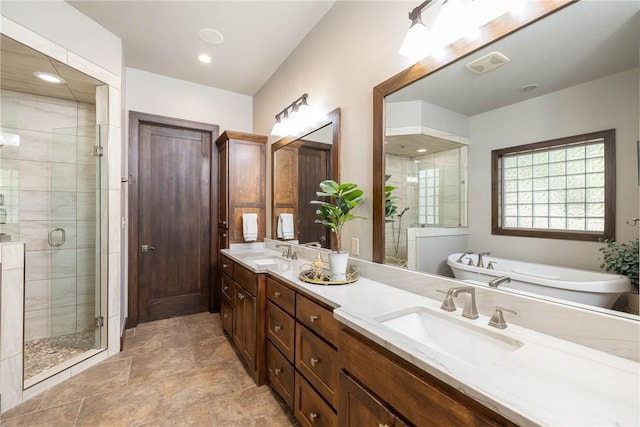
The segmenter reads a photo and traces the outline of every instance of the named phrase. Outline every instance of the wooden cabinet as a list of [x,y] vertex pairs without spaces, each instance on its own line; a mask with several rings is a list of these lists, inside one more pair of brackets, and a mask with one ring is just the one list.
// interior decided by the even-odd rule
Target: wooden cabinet
[[[356,384],[380,405],[407,420],[409,424],[420,426],[516,426],[513,423],[445,383],[413,366],[387,350],[353,331],[342,328],[339,335],[339,365],[343,373],[347,373]],[[343,421],[342,425],[349,425],[349,411],[363,412],[365,417],[377,417],[379,410],[369,398],[358,391],[354,391],[353,385],[342,386],[345,380],[341,380],[339,390],[339,413]],[[354,425],[365,425],[359,422]],[[394,417],[394,424],[398,422]]]
[[[290,406],[299,422],[306,426],[337,426],[337,415],[338,359],[336,346],[338,342],[338,323],[333,317],[331,309],[291,289],[287,285],[272,278],[267,278],[267,330],[268,346],[267,359],[269,382],[272,387]],[[292,384],[288,372],[295,372],[295,380]]]
[[244,361],[257,384],[262,386],[266,381],[265,360],[266,356],[264,327],[265,323],[266,285],[266,278],[264,274],[256,274],[241,265],[235,263],[226,256],[220,255],[221,281],[221,316],[224,329],[230,336],[243,357]]
[[261,241],[265,238],[266,222],[266,147],[267,137],[264,136],[226,130],[216,141],[218,149],[218,222],[220,249],[227,248],[229,244],[245,242],[243,235],[242,218],[242,213],[256,213],[258,217],[258,232],[257,241]]

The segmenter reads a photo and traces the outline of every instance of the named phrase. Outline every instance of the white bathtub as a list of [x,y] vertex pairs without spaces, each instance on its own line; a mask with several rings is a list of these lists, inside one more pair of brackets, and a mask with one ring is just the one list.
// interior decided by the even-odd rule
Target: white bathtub
[[[447,263],[453,271],[455,278],[462,280],[469,280],[486,284],[497,277],[508,276],[512,282],[499,284],[499,288],[516,290],[580,303],[605,308],[611,308],[620,295],[630,290],[630,282],[627,277],[619,275],[518,261],[487,256],[483,257],[484,268],[476,267],[478,258],[476,254],[466,255],[461,263],[456,261],[462,253],[448,255]],[[491,260],[494,264],[494,269],[487,269],[486,267]],[[470,258],[473,262],[474,267],[467,264]]]

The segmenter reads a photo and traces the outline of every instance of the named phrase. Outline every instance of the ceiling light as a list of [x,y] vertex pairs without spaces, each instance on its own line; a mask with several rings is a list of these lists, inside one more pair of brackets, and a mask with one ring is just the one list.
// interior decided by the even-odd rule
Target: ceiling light
[[204,41],[211,44],[221,44],[224,39],[223,35],[218,31],[212,28],[204,28],[199,31],[199,37]]
[[42,80],[50,83],[59,84],[65,83],[65,80],[61,77],[57,75],[45,72],[33,72],[32,74],[36,77]]
[[426,148],[423,148],[415,150],[419,153],[423,153],[428,151],[427,150]]
[[520,88],[520,92],[525,93],[531,92],[532,91],[538,88],[538,84],[528,84],[526,85],[525,85]]
[[212,60],[210,56],[206,54],[202,54],[198,56],[198,60],[203,63],[208,64],[212,62]]

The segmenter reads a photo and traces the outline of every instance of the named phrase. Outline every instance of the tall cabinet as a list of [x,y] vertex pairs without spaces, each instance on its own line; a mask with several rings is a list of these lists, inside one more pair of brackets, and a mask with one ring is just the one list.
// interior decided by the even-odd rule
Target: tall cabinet
[[[220,135],[216,141],[218,152],[218,174],[217,203],[218,208],[217,255],[220,249],[229,248],[229,244],[246,243],[243,234],[242,214],[247,213],[256,213],[258,220],[257,241],[263,241],[266,233],[266,152],[267,136],[246,133],[227,130]],[[216,292],[211,292],[212,296],[211,305],[216,312],[220,306],[220,272],[217,276],[216,283]]]

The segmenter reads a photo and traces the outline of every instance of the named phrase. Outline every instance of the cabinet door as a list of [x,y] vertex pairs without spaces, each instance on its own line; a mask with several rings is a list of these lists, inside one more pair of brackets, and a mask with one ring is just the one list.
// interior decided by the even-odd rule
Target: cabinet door
[[257,298],[244,290],[243,291],[243,309],[244,313],[243,316],[244,324],[243,339],[242,352],[249,366],[252,370],[256,370],[257,342]]
[[394,427],[395,416],[378,400],[342,371],[340,371],[339,386],[339,404],[338,413],[340,426],[349,427],[369,426]]
[[232,338],[238,349],[243,349],[244,333],[246,325],[244,318],[244,302],[246,291],[236,283],[233,283],[233,308],[234,306],[233,315],[233,325]]
[[221,304],[221,317],[223,328],[230,336],[232,336],[233,330],[233,310],[229,304],[224,299]]
[[228,230],[223,228],[219,228],[218,231],[218,241],[219,249],[225,249],[229,247],[229,239]]
[[229,154],[228,141],[218,146],[218,151],[219,155],[218,162],[218,174],[219,178],[218,187],[218,226],[226,229],[228,225],[228,197],[229,193],[228,188],[228,168]]

